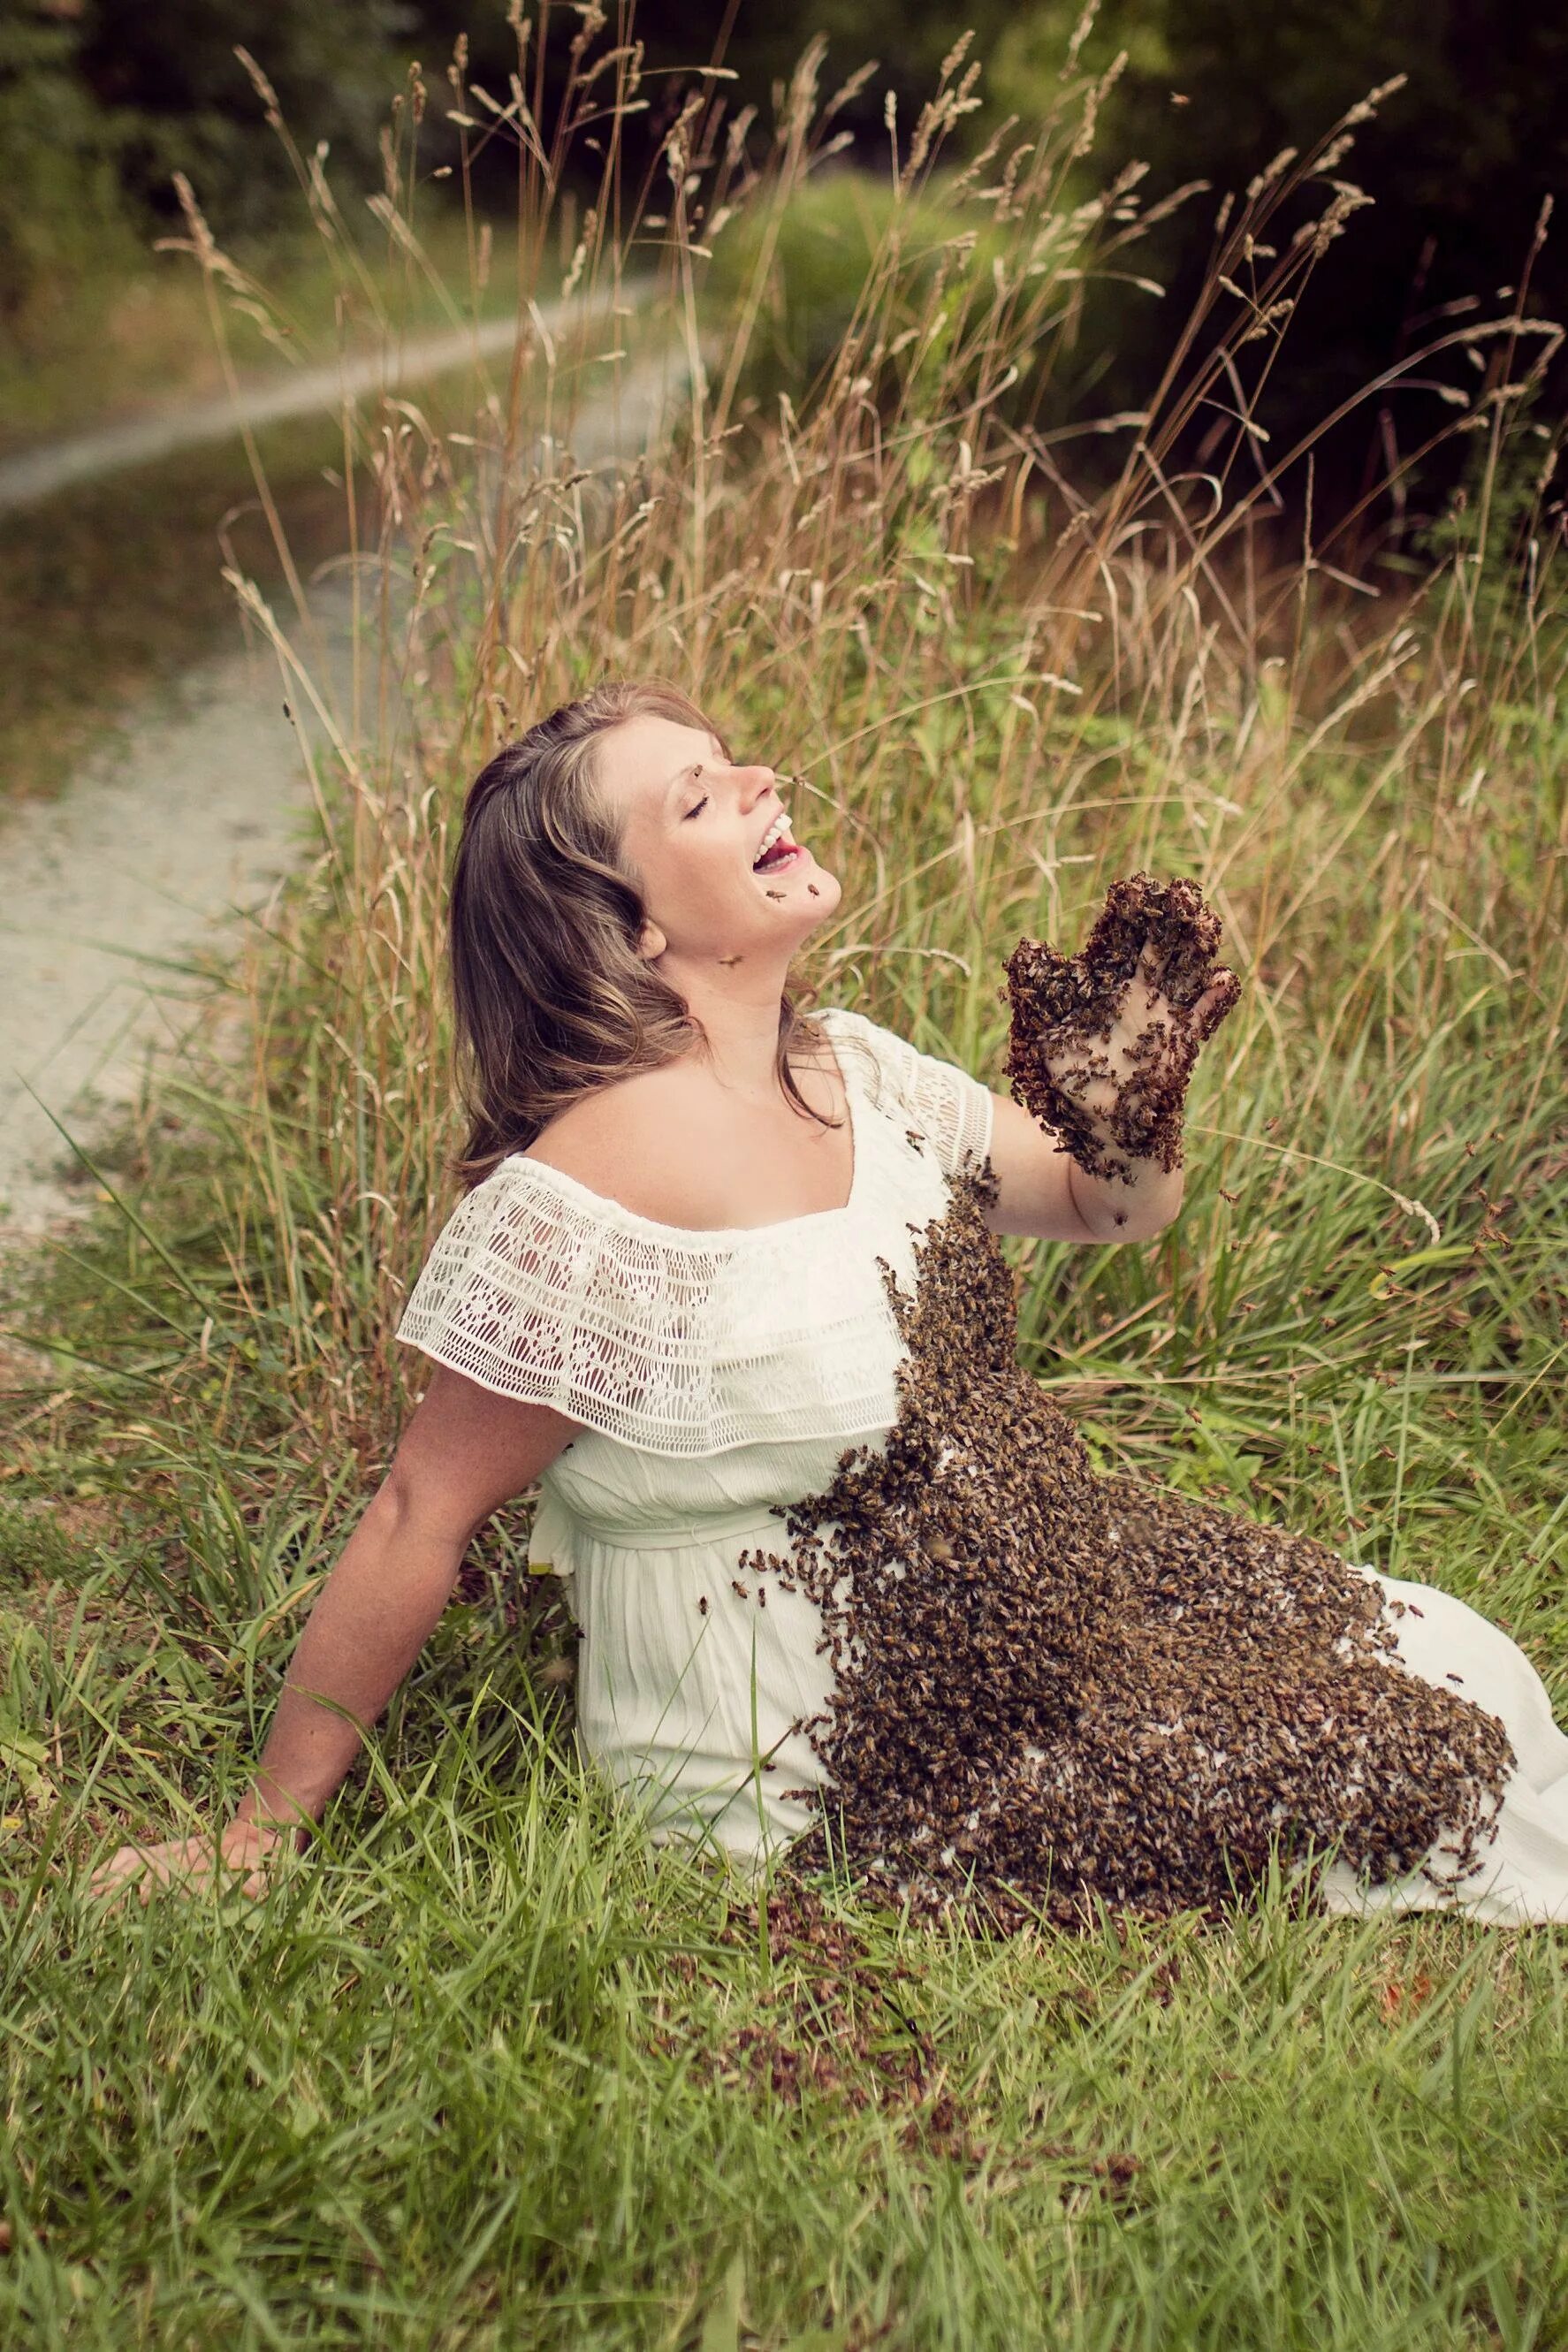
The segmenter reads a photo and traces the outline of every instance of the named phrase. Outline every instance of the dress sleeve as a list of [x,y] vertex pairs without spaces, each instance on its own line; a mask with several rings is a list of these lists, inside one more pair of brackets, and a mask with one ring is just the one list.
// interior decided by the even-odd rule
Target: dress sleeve
[[626,1443],[668,1452],[692,1451],[708,1413],[711,1370],[708,1346],[710,1272],[699,1258],[673,1258],[614,1214],[614,1206],[551,1169],[517,1155],[461,1200],[441,1229],[405,1305],[395,1336],[496,1393],[544,1406]]
[[944,1171],[952,1176],[969,1165],[979,1166],[990,1150],[994,1108],[992,1091],[956,1063],[921,1052],[892,1030],[840,1007],[828,1016],[833,1032],[860,1047],[876,1068],[882,1102],[928,1138]]

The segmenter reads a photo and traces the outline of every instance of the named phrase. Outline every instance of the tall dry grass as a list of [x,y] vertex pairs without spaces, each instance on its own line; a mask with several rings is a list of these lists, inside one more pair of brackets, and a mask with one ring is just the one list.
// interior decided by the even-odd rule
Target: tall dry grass
[[[1561,1099],[1564,803],[1558,769],[1561,561],[1544,508],[1555,445],[1529,416],[1530,394],[1558,332],[1528,314],[1528,271],[1507,315],[1446,328],[1402,373],[1471,354],[1473,390],[1442,404],[1443,431],[1471,436],[1473,496],[1431,576],[1345,572],[1327,546],[1289,547],[1275,509],[1300,488],[1303,453],[1269,450],[1250,413],[1288,350],[1292,306],[1359,206],[1344,158],[1374,99],[1225,207],[1208,281],[1145,414],[1077,423],[1126,446],[1120,472],[1092,499],[1075,488],[1067,434],[1031,422],[1077,329],[1085,278],[1130,267],[1149,221],[1133,171],[1079,201],[1100,89],[1067,80],[1060,116],[952,167],[946,146],[974,100],[975,67],[955,47],[936,96],[901,141],[884,230],[832,367],[805,392],[746,394],[752,343],[779,297],[774,264],[791,208],[836,165],[841,92],[823,91],[820,45],[802,58],[767,147],[713,79],[686,100],[636,213],[621,183],[619,131],[646,100],[634,56],[579,41],[555,119],[532,121],[526,40],[510,110],[449,77],[461,137],[516,138],[518,345],[455,424],[408,400],[343,416],[358,659],[352,695],[335,703],[312,670],[308,638],[237,575],[239,597],[277,644],[287,693],[313,709],[329,748],[316,768],[323,843],[308,879],[255,945],[239,983],[255,1044],[237,1247],[259,1223],[271,1244],[238,1315],[273,1309],[331,1448],[388,1412],[389,1321],[448,1196],[440,1164],[454,1134],[441,956],[445,880],[462,784],[496,742],[602,673],[671,675],[697,691],[749,748],[800,779],[795,818],[846,883],[843,914],[807,957],[802,977],[986,1071],[999,1065],[998,962],[1021,929],[1073,939],[1112,874],[1142,864],[1194,874],[1221,911],[1249,1002],[1226,1032],[1200,1107],[1197,1162],[1268,1218],[1321,1181],[1353,1223],[1393,1213],[1389,1254],[1443,1247],[1443,1216],[1417,1198],[1447,1097],[1502,1055],[1514,1133],[1542,1133]],[[418,270],[416,91],[389,154],[382,213]],[[1192,1309],[1226,1297],[1223,1204],[1198,1201]],[[311,211],[352,280],[353,240],[316,163],[300,164]],[[590,134],[604,154],[598,194],[563,226],[569,167]],[[192,237],[223,332],[223,265],[192,209]],[[1273,249],[1282,206],[1317,194],[1315,225]],[[726,236],[743,246],[721,310],[706,297]],[[479,309],[486,238],[475,225],[472,283],[451,295],[453,315]],[[1205,416],[1212,444],[1201,474],[1177,465]],[[662,424],[639,453],[656,375]]]

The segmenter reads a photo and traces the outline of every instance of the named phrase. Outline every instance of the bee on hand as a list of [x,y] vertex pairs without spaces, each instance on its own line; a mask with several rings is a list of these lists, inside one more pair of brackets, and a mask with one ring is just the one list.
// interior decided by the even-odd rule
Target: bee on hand
[[1114,882],[1080,954],[1068,958],[1041,940],[1021,940],[1006,962],[1007,986],[1001,993],[1013,1016],[1006,1069],[1013,1095],[1038,1122],[1058,1132],[1063,1148],[1091,1175],[1131,1181],[1134,1160],[1152,1159],[1166,1171],[1181,1165],[1184,1105],[1196,1055],[1239,999],[1241,983],[1233,971],[1216,962],[1222,927],[1194,883],[1180,878],[1163,884],[1142,872]]

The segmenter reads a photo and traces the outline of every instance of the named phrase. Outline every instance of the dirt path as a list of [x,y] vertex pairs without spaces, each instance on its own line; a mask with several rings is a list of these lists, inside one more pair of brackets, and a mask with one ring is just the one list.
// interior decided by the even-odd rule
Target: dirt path
[[[314,844],[315,820],[274,656],[267,650],[226,652],[202,663],[133,719],[121,743],[104,747],[57,797],[0,814],[0,1246],[70,1228],[90,1203],[92,1183],[55,1120],[87,1149],[110,1112],[135,1099],[147,1061],[174,1055],[209,982],[186,968],[194,952],[220,953],[244,915],[261,918],[282,878]],[[649,361],[628,372],[614,405],[603,400],[580,416],[572,441],[578,461],[598,465],[644,444],[684,378],[678,362]],[[328,677],[345,670],[350,643],[348,591],[340,582],[314,593],[312,606]]]
[[[234,438],[240,415],[253,430],[333,409],[344,399],[357,399],[425,380],[473,360],[490,358],[510,348],[516,336],[516,320],[510,317],[409,338],[394,352],[376,352],[356,360],[299,369],[273,383],[244,391],[240,410],[227,394],[79,434],[0,461],[0,512],[25,507],[66,488],[205,444]],[[540,318],[548,332],[563,323],[562,305],[541,305]],[[638,290],[627,289],[626,299],[640,300]]]
[[[55,801],[25,803],[0,821],[0,1232],[37,1234],[84,1213],[92,1183],[48,1113],[86,1143],[110,1110],[134,1099],[146,1050],[176,1046],[183,1013],[205,984],[177,968],[194,952],[217,945],[238,908],[263,914],[269,893],[306,847],[312,818],[297,742],[284,713],[276,657],[266,648],[226,654],[202,663],[140,714],[122,742],[105,746]],[[345,598],[321,601],[322,631],[335,649],[347,644]]]

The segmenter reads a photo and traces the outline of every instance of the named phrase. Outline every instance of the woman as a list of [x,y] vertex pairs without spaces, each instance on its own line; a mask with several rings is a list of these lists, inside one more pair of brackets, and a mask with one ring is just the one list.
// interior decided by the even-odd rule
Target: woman
[[[1327,1908],[1453,1906],[1503,1922],[1568,1916],[1568,1748],[1538,1676],[1502,1631],[1440,1591],[1349,1567],[1321,1546],[1094,1473],[1071,1426],[1013,1363],[1012,1288],[994,1235],[1137,1243],[1163,1230],[1181,1204],[1180,1099],[1196,1049],[1235,997],[1195,898],[1118,886],[1084,960],[1013,959],[1014,1061],[1023,1098],[1057,1108],[1057,1127],[846,1008],[804,1018],[785,992],[791,958],[839,902],[839,885],[795,838],[771,768],[736,762],[700,710],[669,688],[613,685],[554,713],[491,761],[470,790],[452,893],[452,972],[473,1108],[461,1200],[436,1243],[398,1327],[435,1364],[389,1471],[321,1592],[290,1667],[253,1785],[215,1846],[254,1893],[280,1839],[302,1844],[447,1601],[468,1543],[493,1512],[538,1483],[530,1560],[567,1578],[581,1632],[577,1736],[663,1836],[696,1836],[746,1862],[814,1832],[905,1890],[1012,1885],[1068,1916],[1087,1892],[1158,1910],[1257,1884],[1277,1839],[1306,1850]],[[214,1840],[122,1848],[95,1883],[205,1878]]]

